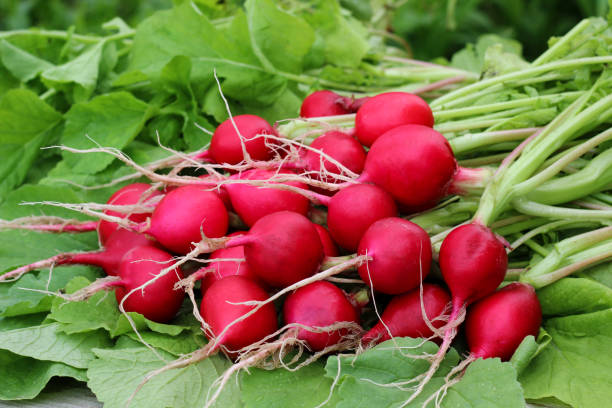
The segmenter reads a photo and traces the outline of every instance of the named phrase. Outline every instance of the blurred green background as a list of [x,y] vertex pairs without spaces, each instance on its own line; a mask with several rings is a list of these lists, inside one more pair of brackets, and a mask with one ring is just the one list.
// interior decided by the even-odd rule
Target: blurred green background
[[[524,57],[532,59],[544,50],[549,37],[565,33],[581,19],[590,16],[603,16],[607,14],[609,0],[398,0],[394,1],[374,0],[341,0],[343,6],[361,20],[370,22],[372,29],[391,31],[407,41],[401,45],[410,49],[414,57],[427,60],[438,57],[449,57],[467,43],[474,43],[480,34],[493,33],[520,41],[523,45]],[[156,10],[171,7],[174,0],[0,0],[0,30],[11,30],[37,26],[49,29],[66,29],[73,25],[78,33],[100,33],[102,23],[118,15],[133,26]],[[235,7],[241,0],[192,0],[200,6],[219,9]],[[288,9],[308,6],[308,1],[282,0],[278,2]]]

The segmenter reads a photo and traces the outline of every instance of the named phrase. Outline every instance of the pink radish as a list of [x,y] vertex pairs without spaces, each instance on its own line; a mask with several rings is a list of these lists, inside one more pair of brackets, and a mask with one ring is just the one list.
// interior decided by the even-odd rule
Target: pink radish
[[471,359],[498,357],[505,361],[509,360],[524,338],[529,335],[537,336],[542,320],[542,313],[540,304],[533,287],[527,284],[514,282],[498,290],[475,303],[468,309],[465,324],[465,330]]
[[357,254],[362,255],[367,255],[373,259],[366,262],[358,267],[358,273],[363,281],[377,291],[387,294],[398,294],[406,292],[418,286],[428,273],[431,265],[432,251],[429,237],[423,229],[414,223],[400,218],[390,217],[376,221],[367,229],[360,241]]
[[[271,125],[264,119],[258,116],[246,114],[233,117],[233,123],[231,118],[226,120],[217,127],[212,137],[209,150],[204,151],[194,157],[197,159],[207,159],[220,164],[225,163],[233,165],[241,162],[245,159],[243,149],[243,144],[246,150],[252,160],[260,160],[265,161],[270,159],[273,154],[273,149],[267,144],[271,142],[264,135],[275,135],[276,133]],[[243,138],[242,144],[236,127]]]
[[351,113],[349,107],[352,102],[352,98],[343,97],[329,90],[320,90],[312,93],[303,100],[300,110],[300,116],[305,118],[331,116],[346,114]]
[[355,121],[355,133],[359,141],[366,146],[371,146],[381,135],[390,130],[399,126],[410,124],[422,125],[429,127],[433,127],[434,121],[433,113],[429,106],[423,99],[416,95],[403,92],[386,92],[370,98],[358,109]]
[[326,201],[328,208],[328,215],[327,222],[329,230],[335,242],[345,249],[352,252],[357,250],[360,240],[367,229],[376,221],[383,218],[397,216],[397,208],[391,196],[378,186],[371,184],[353,184],[343,189]]
[[226,247],[243,246],[246,261],[250,269],[267,285],[278,288],[283,288],[306,278],[317,272],[323,258],[323,247],[317,231],[313,223],[304,216],[295,212],[281,211],[262,217],[257,221],[246,235],[235,237],[226,242]]
[[362,343],[366,345],[374,344],[388,340],[392,337],[397,337],[429,338],[435,335],[424,319],[423,310],[434,328],[441,328],[446,322],[440,318],[444,313],[451,299],[449,293],[438,285],[423,283],[421,296],[421,288],[416,288],[407,293],[393,297],[385,309],[379,322],[363,336]]
[[116,276],[119,272],[119,265],[122,258],[128,251],[137,246],[154,246],[155,242],[143,235],[120,228],[119,228],[106,239],[105,247],[97,251],[77,253],[65,253],[57,255],[47,259],[23,266],[7,273],[0,275],[0,282],[12,278],[17,278],[27,272],[34,270],[53,266],[78,264],[100,266],[108,276]]
[[[131,249],[121,260],[119,270],[119,280],[111,282],[107,286],[115,286],[115,295],[118,302],[123,302],[124,310],[130,312],[136,312],[144,315],[147,319],[162,323],[170,321],[177,313],[183,301],[184,293],[181,289],[174,289],[175,284],[183,278],[180,268],[176,268],[160,277],[156,278],[164,269],[172,265],[174,261],[173,256],[162,250],[151,246],[142,246]],[[137,290],[127,296],[131,291],[155,278],[156,280],[141,290]]]
[[[307,214],[310,204],[308,198],[295,192],[274,188],[267,188],[248,184],[236,183],[229,183],[224,186],[228,193],[233,209],[248,226],[252,226],[262,217],[275,212],[282,211],[290,211],[305,215]],[[276,171],[255,169],[231,176],[231,178],[241,180],[267,180],[278,174]],[[303,183],[290,181],[283,183],[291,186],[307,190],[308,186]]]
[[[156,190],[151,190],[152,186],[144,183],[132,183],[118,190],[108,199],[107,204],[118,205],[132,205],[145,202],[147,200],[163,194]],[[118,229],[118,225],[109,221],[104,220],[100,220],[98,226],[98,233],[103,246],[110,235]],[[148,213],[135,213],[126,217],[130,220],[137,223],[143,222],[152,214]],[[125,218],[127,214],[105,209],[104,214]]]
[[333,257],[338,256],[338,249],[335,243],[331,237],[329,231],[322,226],[317,224],[313,224],[318,232],[323,248],[324,256],[327,257]]
[[[359,325],[359,316],[343,291],[327,281],[318,281],[300,288],[290,294],[285,301],[283,308],[284,320],[286,324],[296,323],[309,327],[326,327],[342,322],[350,322]],[[347,329],[340,329],[327,332],[318,332],[300,328],[297,333],[296,338],[305,341],[310,349],[314,351],[320,351],[329,346],[338,344],[348,333]]]
[[173,252],[180,254],[186,254],[193,249],[192,243],[201,241],[203,232],[207,238],[217,238],[225,235],[228,228],[228,213],[222,201],[215,193],[208,191],[203,187],[189,185],[180,187],[166,194],[156,207],[151,217],[150,227],[143,225],[141,230],[154,237],[166,248]]

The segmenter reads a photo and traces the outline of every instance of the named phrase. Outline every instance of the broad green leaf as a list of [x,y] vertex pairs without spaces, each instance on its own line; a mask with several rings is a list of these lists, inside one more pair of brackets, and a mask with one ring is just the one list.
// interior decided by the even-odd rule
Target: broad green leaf
[[251,36],[251,45],[262,66],[273,73],[275,68],[284,71],[297,73],[301,71],[303,66],[303,60],[315,40],[313,28],[301,18],[291,15],[281,10],[270,0],[248,0],[245,5],[247,14],[248,25]]
[[612,289],[597,282],[590,279],[582,278],[564,278],[537,291],[544,315],[553,316],[576,315],[574,314],[588,313],[612,308]]
[[[273,370],[253,369],[241,376],[242,399],[247,408],[287,408],[316,407],[328,398],[332,385],[332,379],[325,377],[324,362],[315,362],[294,372],[279,368]],[[335,397],[329,400],[327,406],[334,406],[339,401]]]
[[189,151],[199,150],[209,144],[211,139],[211,135],[201,130],[201,128],[208,129],[215,128],[210,123],[210,122],[200,115],[189,115],[183,127],[183,137]]
[[40,360],[60,362],[78,368],[87,368],[90,362],[95,358],[92,349],[111,346],[107,336],[102,332],[92,332],[84,334],[78,334],[68,335],[61,332],[59,323],[53,323],[44,325],[8,331],[0,332],[0,349],[6,350],[18,355],[30,357]]
[[[204,336],[200,333],[200,334],[189,331],[184,331],[176,335],[169,335],[151,331],[141,331],[140,334],[141,338],[148,344],[156,348],[177,356],[188,354],[205,345],[206,343]],[[140,343],[141,341],[137,334],[132,332],[125,335]]]
[[[102,146],[122,149],[138,135],[150,114],[148,105],[126,92],[116,92],[95,97],[92,101],[74,104],[66,115],[66,124],[61,143],[70,147],[84,149],[95,148],[97,143]],[[103,170],[114,160],[113,156],[103,153],[92,153],[80,154],[64,152],[63,155],[66,162],[75,173],[94,174]]]
[[577,277],[582,277],[586,278],[591,279],[604,285],[608,287],[608,288],[612,288],[612,262],[606,262],[601,264],[594,267],[590,268],[583,272],[576,274]]
[[609,368],[612,364],[612,356],[609,352],[612,348],[612,308],[591,313],[549,319],[544,324],[544,328],[551,337],[551,342],[531,363],[523,372],[519,378],[524,390],[525,396],[528,400],[539,401],[553,398],[569,405],[584,408],[598,408],[608,405],[612,397],[612,372]]
[[46,313],[42,313],[34,314],[11,317],[0,317],[0,331],[7,331],[17,329],[25,328],[35,326],[39,326],[44,320],[46,316]]
[[[161,351],[157,351],[166,361],[162,361],[150,350],[144,347],[103,350],[94,350],[98,358],[90,363],[87,374],[89,378],[88,385],[106,408],[123,408],[128,399],[145,376],[152,371],[160,368],[177,357]],[[204,405],[209,388],[230,364],[224,357],[212,356],[198,363],[184,368],[171,370],[154,377],[136,394],[130,404],[131,408],[155,408],[159,407],[188,408]],[[230,380],[215,406],[225,408],[240,407],[239,393],[234,380]]]
[[551,338],[545,330],[541,329],[537,339],[530,335],[524,338],[523,340],[512,356],[510,362],[514,367],[519,376],[523,371],[535,357],[547,347],[550,342]]
[[18,400],[31,399],[37,396],[43,389],[52,377],[70,377],[82,381],[86,381],[87,379],[85,370],[75,368],[61,363],[39,360],[14,354],[0,349],[0,400]]
[[0,61],[0,95],[4,94],[7,91],[20,85],[20,81],[12,75]]
[[257,115],[262,117],[271,123],[273,123],[278,120],[288,118],[294,118],[299,116],[299,110],[302,100],[294,93],[287,88],[274,104],[266,107],[248,106],[243,106],[241,113],[248,113]]
[[[41,204],[31,205],[21,205],[26,202],[32,203],[46,201],[52,201],[66,203],[76,203],[83,202],[83,197],[72,189],[67,187],[53,187],[42,185],[23,185],[9,194],[0,206],[0,219],[10,220],[15,218],[36,215],[56,216],[66,218],[87,219],[88,217],[75,211],[55,206]],[[51,239],[52,235],[44,234],[44,236]]]
[[15,187],[22,183],[30,167],[39,153],[39,148],[46,143],[48,133],[61,119],[61,115],[44,102],[39,99],[37,95],[30,91],[23,89],[14,89],[6,92],[0,99],[0,155],[3,159],[0,165],[0,202],[5,198],[7,193]]
[[17,47],[6,41],[2,40],[0,43],[0,54],[2,62],[11,73],[22,82],[26,82],[38,76],[43,71],[52,67],[52,64],[29,53]]

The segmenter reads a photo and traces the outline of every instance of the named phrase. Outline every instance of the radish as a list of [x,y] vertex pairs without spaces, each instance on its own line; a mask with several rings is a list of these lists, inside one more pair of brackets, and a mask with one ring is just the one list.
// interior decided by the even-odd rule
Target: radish
[[[349,322],[358,325],[360,320],[358,314],[344,292],[331,283],[324,281],[318,281],[298,289],[286,298],[283,308],[284,320],[286,324],[297,324],[308,327],[327,327],[343,322]],[[349,332],[346,328],[329,331],[313,331],[303,328],[299,328],[296,335],[297,339],[305,341],[308,347],[314,351],[321,351],[328,347],[338,344]]]
[[[184,291],[174,288],[175,284],[183,278],[180,268],[176,268],[168,272],[163,272],[174,260],[173,256],[161,249],[150,246],[139,246],[126,253],[121,260],[119,270],[119,280],[109,282],[108,286],[114,286],[116,299],[119,303],[123,303],[124,310],[128,312],[138,312],[150,320],[162,323],[170,321],[179,310],[184,298]],[[135,290],[153,279],[156,279],[141,290]]]
[[434,123],[434,119],[432,111],[428,104],[420,97],[413,94],[402,92],[386,92],[370,98],[361,106],[357,112],[355,120],[355,133],[358,140],[364,145],[369,147],[382,135],[386,132],[399,126],[410,124],[422,125],[432,128]]
[[27,265],[21,267],[7,273],[0,275],[0,282],[12,278],[17,278],[26,273],[33,270],[50,267],[54,265],[62,265],[75,264],[92,265],[101,267],[107,275],[112,276],[118,275],[120,262],[125,253],[137,246],[154,246],[155,242],[143,235],[120,228],[107,237],[105,247],[97,251],[77,253],[64,253]]
[[[115,192],[108,200],[106,204],[119,205],[130,205],[142,203],[154,197],[162,195],[158,190],[152,190],[151,184],[139,183],[134,183],[123,187]],[[98,232],[101,244],[104,245],[111,234],[118,229],[118,225],[109,221],[104,220],[100,220],[98,224]],[[131,221],[138,223],[144,222],[152,213],[135,213],[130,215],[110,210],[104,210],[105,214],[123,218],[127,217]]]
[[[272,126],[264,119],[258,116],[246,114],[235,116],[228,119],[221,123],[216,129],[212,137],[209,149],[198,154],[193,158],[209,160],[220,164],[225,163],[233,165],[241,162],[247,158],[244,156],[243,145],[251,160],[260,160],[265,161],[270,159],[273,154],[273,150],[269,145],[270,141],[265,136],[261,137],[257,135],[275,135],[276,133]],[[236,130],[236,127],[243,139],[241,144],[241,139]]]
[[300,110],[300,116],[305,118],[331,116],[346,114],[351,113],[350,106],[352,102],[352,99],[347,97],[343,97],[329,90],[320,90],[312,93],[303,100]]
[[[392,337],[411,337],[416,338],[420,337],[430,339],[434,334],[430,325],[437,329],[444,325],[445,321],[441,319],[451,299],[447,291],[438,285],[423,283],[421,295],[421,288],[416,288],[407,293],[393,297],[385,309],[378,323],[363,336],[362,344],[371,345],[388,340]],[[425,315],[431,324],[425,321]]]
[[357,250],[360,240],[367,229],[376,221],[383,218],[397,216],[397,208],[393,199],[390,195],[378,186],[371,184],[354,184],[343,189],[326,201],[328,208],[328,215],[327,222],[329,230],[335,242],[345,249],[352,252]]
[[304,279],[314,274],[319,268],[324,255],[322,244],[314,224],[303,215],[288,211],[281,211],[262,217],[257,221],[246,235],[231,238],[226,242],[225,247],[244,246],[244,252],[247,264],[254,274],[267,285],[271,287],[282,288]]
[[357,253],[361,255],[367,255],[372,258],[357,268],[362,280],[375,290],[387,294],[398,294],[406,292],[418,286],[428,273],[431,265],[432,251],[430,240],[426,232],[419,226],[411,222],[400,218],[390,217],[376,221],[367,229],[360,241]]
[[[280,211],[290,211],[305,215],[307,214],[310,204],[308,198],[295,192],[274,188],[267,188],[254,185],[238,183],[230,183],[223,185],[228,193],[233,209],[237,213],[247,226],[252,226],[261,218],[267,215]],[[267,180],[278,174],[276,171],[256,169],[246,171],[242,173],[231,176],[232,179],[243,180]],[[289,181],[282,184],[284,184],[307,190],[308,186],[304,183]]]
[[322,226],[317,224],[313,224],[316,229],[322,244],[324,256],[327,257],[333,257],[338,256],[339,252],[335,242],[333,240],[329,232],[326,228]]
[[138,230],[154,237],[166,248],[173,252],[180,254],[186,254],[193,249],[192,243],[202,240],[202,233],[208,238],[217,238],[225,235],[228,228],[228,213],[221,199],[214,193],[210,191],[205,191],[202,187],[187,185],[175,189],[164,196],[151,215],[150,226],[142,224]]

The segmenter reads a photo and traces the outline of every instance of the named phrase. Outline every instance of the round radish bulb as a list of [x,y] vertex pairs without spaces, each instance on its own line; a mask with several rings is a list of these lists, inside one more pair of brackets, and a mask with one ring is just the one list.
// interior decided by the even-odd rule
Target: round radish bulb
[[[161,195],[162,193],[156,190],[151,190],[152,185],[144,183],[132,183],[118,190],[108,199],[107,204],[118,205],[132,205],[145,202],[154,197]],[[109,221],[100,220],[98,226],[98,234],[102,245],[104,245],[111,234],[119,228],[118,225]],[[130,220],[137,223],[144,222],[152,213],[135,213],[126,217]],[[105,214],[123,218],[128,214],[110,210],[104,210]]]
[[246,235],[230,239],[226,244],[227,248],[243,244],[246,261],[252,271],[269,287],[283,288],[306,278],[317,272],[323,258],[323,247],[317,231],[313,223],[304,216],[295,212],[281,211],[261,218],[257,221]]
[[261,340],[277,330],[277,317],[273,303],[268,303],[251,315],[227,328],[232,323],[253,309],[255,307],[238,303],[253,301],[264,301],[268,299],[267,293],[258,284],[243,276],[228,276],[213,283],[204,294],[200,309],[200,313],[205,322],[209,325],[210,329],[206,334],[209,339],[215,338],[219,344],[224,346],[231,351],[236,351]]
[[[331,157],[356,174],[360,174],[363,170],[366,158],[366,152],[359,142],[349,135],[339,131],[329,131],[318,137],[310,144],[311,148],[319,150]],[[322,174],[318,178],[327,181],[328,177],[324,177],[324,173],[341,174],[341,170],[337,165],[322,157],[320,153],[310,150],[305,150],[303,158],[305,165],[305,169]],[[329,177],[330,181],[334,179]]]
[[264,137],[257,137],[257,135],[276,135],[273,127],[264,119],[258,116],[249,114],[233,116],[233,124],[231,119],[227,119],[217,127],[212,137],[209,152],[210,157],[214,162],[219,163],[237,164],[243,161],[244,157],[241,140],[235,128],[237,128],[243,138],[246,150],[252,159],[266,161],[272,157],[273,151],[265,142],[270,142]]
[[[290,211],[305,215],[307,214],[310,204],[309,199],[301,195],[291,191],[274,188],[267,188],[253,185],[236,183],[229,183],[224,186],[228,193],[235,212],[236,212],[248,227],[252,226],[261,218],[267,215],[280,211]],[[253,169],[233,176],[231,178],[249,180],[267,180],[278,174],[278,172],[270,170]],[[290,181],[283,183],[291,186],[308,190],[308,186],[303,183]]]
[[367,255],[373,258],[359,267],[358,272],[362,280],[377,291],[387,294],[398,294],[406,292],[418,286],[427,275],[431,266],[432,251],[429,237],[425,231],[415,223],[399,218],[391,217],[376,221],[367,229],[359,244],[358,255]]
[[168,322],[176,315],[184,299],[184,293],[181,289],[174,290],[175,284],[183,278],[180,268],[176,268],[157,279],[142,290],[138,290],[127,296],[131,291],[139,287],[157,276],[174,261],[173,256],[162,250],[151,246],[141,246],[132,249],[122,258],[119,269],[119,275],[120,279],[115,290],[115,296],[119,303],[125,298],[123,305],[126,312],[139,312],[148,319],[160,323]]
[[193,249],[192,243],[202,241],[202,231],[207,238],[215,238],[222,237],[226,234],[228,227],[228,213],[222,201],[216,194],[201,187],[187,185],[180,187],[168,193],[157,206],[151,217],[150,227],[146,232],[154,237],[166,248],[173,252],[180,254],[186,254]]
[[431,128],[419,125],[404,125],[390,130],[376,140],[369,151],[366,159],[364,171],[358,180],[365,182],[372,182],[390,193],[397,203],[412,211],[418,211],[434,205],[447,194],[449,186],[457,169],[457,164],[448,141],[439,133]]
[[373,184],[353,184],[339,191],[328,201],[328,215],[327,222],[329,230],[335,242],[345,249],[352,252],[356,251],[363,234],[376,220],[397,216],[397,208],[393,199],[387,192]]
[[432,111],[428,104],[420,97],[413,94],[402,92],[386,92],[370,98],[361,106],[357,112],[355,122],[355,133],[359,141],[366,146],[371,146],[382,135],[386,132],[399,126],[410,124],[422,125],[432,128],[434,123],[434,119]]
[[[290,294],[285,301],[283,308],[284,320],[286,324],[295,323],[309,327],[326,327],[341,322],[351,322],[359,325],[359,317],[355,309],[347,298],[344,292],[329,282],[323,281],[318,281],[300,288]],[[302,328],[298,330],[297,338],[306,342],[309,348],[314,351],[321,351],[326,347],[338,344],[348,333],[347,328],[326,332],[316,332]]]
[[422,304],[421,300],[421,288],[416,288],[407,293],[393,297],[385,309],[379,322],[362,337],[362,344],[370,344],[375,341],[377,343],[388,340],[392,337],[430,338],[434,334],[423,318],[422,306],[428,319],[435,328],[440,328],[446,323],[442,319],[435,320],[444,314],[445,310],[451,299],[447,291],[437,285],[425,283],[422,286]]
[[317,224],[313,224],[315,227],[319,235],[323,247],[324,257],[333,257],[338,256],[338,249],[335,243],[331,237],[327,229],[322,226]]
[[334,92],[327,90],[320,90],[312,93],[303,100],[300,110],[300,116],[308,118],[313,117],[319,117],[341,115],[351,113],[349,106],[352,102],[351,98],[342,97]]
[[497,357],[505,361],[509,360],[524,338],[529,335],[537,336],[542,320],[542,313],[540,304],[534,289],[529,284],[514,282],[493,293],[477,302],[468,309],[465,324],[465,330],[468,344],[472,358],[486,358]]
[[491,230],[480,224],[470,223],[455,228],[443,241],[440,249],[439,258],[440,269],[454,299],[458,299],[462,303],[471,303],[493,292],[503,280],[506,272],[507,264],[507,256],[504,246]]

